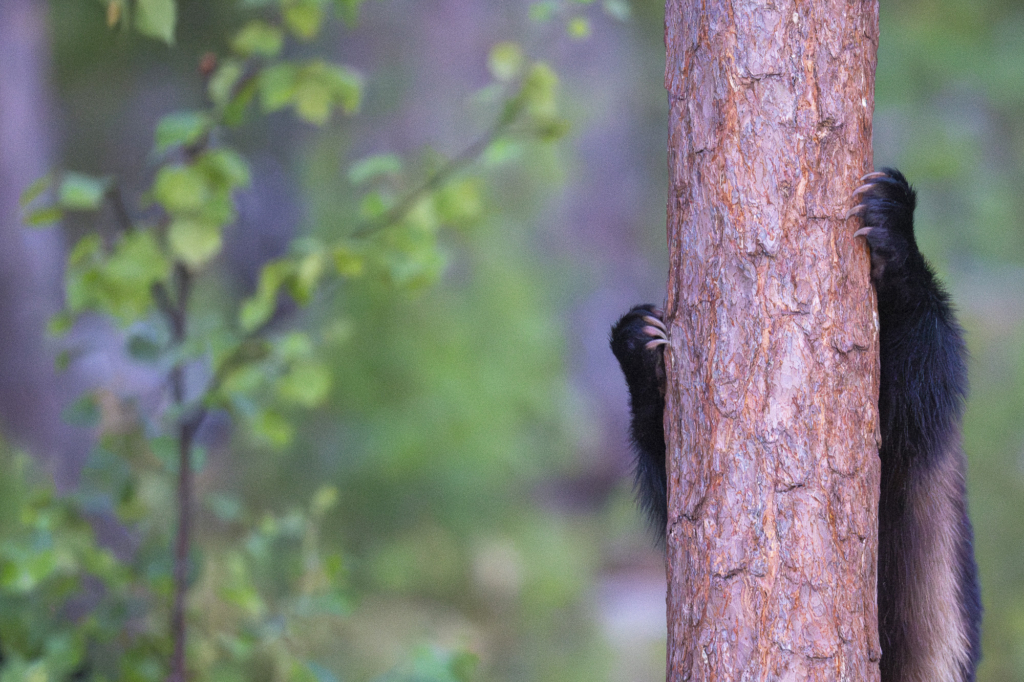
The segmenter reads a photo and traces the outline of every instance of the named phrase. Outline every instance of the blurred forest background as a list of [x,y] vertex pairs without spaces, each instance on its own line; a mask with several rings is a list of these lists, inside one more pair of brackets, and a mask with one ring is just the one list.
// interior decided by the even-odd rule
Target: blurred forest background
[[[199,478],[197,570],[191,596],[197,635],[189,656],[212,663],[201,679],[629,681],[664,679],[664,564],[631,501],[625,386],[607,346],[608,327],[633,303],[663,301],[665,280],[666,106],[662,2],[510,2],[506,0],[366,0],[354,21],[329,21],[314,49],[359,71],[365,79],[361,111],[318,128],[284,113],[256,116],[226,134],[249,161],[252,173],[196,314],[252,294],[264,262],[282,255],[298,236],[331,239],[351,232],[361,209],[353,162],[386,152],[410,159],[457,155],[484,134],[488,58],[498,43],[513,43],[558,74],[560,114],[571,128],[555,141],[526,141],[490,149],[461,173],[475,188],[467,219],[442,231],[430,276],[402,287],[370,276],[339,281],[304,308],[285,303],[278,315],[292,327],[329,330],[330,392],[317,408],[288,415],[295,432],[272,447],[231,428],[228,415],[212,412],[199,436],[206,456]],[[54,167],[117,177],[125,195],[136,199],[153,177],[153,126],[167,112],[203,106],[201,57],[220,52],[259,2],[180,0],[174,46],[108,24],[103,2],[92,0],[1,0],[0,13],[0,405],[5,442],[0,467],[0,647],[8,661],[2,679],[62,679],[9,672],[74,646],[50,636],[53,615],[27,606],[62,563],[38,567],[31,558],[69,538],[84,543],[70,517],[90,518],[102,543],[122,559],[138,550],[130,528],[88,507],[106,479],[96,475],[94,442],[160,393],[160,374],[123,350],[126,332],[97,317],[81,319],[67,338],[46,335],[47,321],[62,307],[62,267],[70,246],[86,231],[103,225],[73,217],[57,229],[25,229],[19,194]],[[1024,223],[1024,5],[1006,0],[907,0],[883,3],[875,118],[875,166],[898,166],[919,189],[919,245],[947,282],[960,312],[971,352],[972,392],[965,428],[970,497],[985,604],[983,682],[1024,680]],[[333,558],[334,602],[299,625],[280,616],[292,560],[311,543],[311,518],[320,550]],[[258,662],[278,645],[310,661],[307,679]],[[282,555],[251,571],[230,548],[272,546]],[[100,423],[80,418],[82,393],[97,396]],[[50,473],[61,495],[78,494],[71,512],[45,493]],[[170,497],[149,496],[148,513],[171,518]],[[56,357],[72,358],[63,372],[53,369]]]

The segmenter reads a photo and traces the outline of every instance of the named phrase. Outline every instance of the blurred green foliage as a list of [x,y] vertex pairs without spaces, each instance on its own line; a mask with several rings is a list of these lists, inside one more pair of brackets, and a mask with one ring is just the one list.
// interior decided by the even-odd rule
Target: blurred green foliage
[[[0,461],[8,475],[2,480],[0,540],[0,641],[3,647],[2,680],[164,680],[169,652],[167,600],[172,587],[170,559],[166,544],[173,530],[173,489],[158,454],[145,451],[139,434],[127,433],[107,436],[91,458],[77,493],[60,499],[32,471],[27,458],[3,448]],[[341,553],[324,548],[320,539],[322,519],[337,501],[337,489],[323,486],[305,508],[294,508],[283,514],[250,514],[229,498],[211,496],[209,522],[202,553],[197,555],[190,597],[198,608],[192,609],[190,653],[197,680],[334,680],[313,658],[330,646],[314,634],[327,622],[344,618],[352,610]],[[132,537],[131,547],[118,554],[98,544],[93,527],[111,524],[116,517]]]
[[[62,500],[22,475],[10,477],[13,525],[2,533],[1,586],[44,610],[46,618],[14,603],[1,623],[2,679],[162,680],[167,673],[178,467],[199,415],[229,412],[238,433],[230,452],[191,451],[204,501],[189,562],[188,667],[197,680],[328,680],[369,677],[394,664],[381,680],[469,680],[478,659],[466,650],[474,639],[497,637],[486,665],[493,675],[537,679],[593,679],[603,664],[580,600],[595,559],[591,530],[521,508],[544,473],[564,463],[580,430],[564,380],[556,304],[537,269],[522,268],[533,247],[523,226],[485,217],[490,185],[512,181],[536,197],[547,191],[541,167],[554,161],[530,144],[564,135],[554,70],[512,41],[499,42],[486,60],[493,81],[473,99],[493,120],[452,157],[428,150],[413,160],[391,153],[366,156],[341,169],[309,148],[310,192],[330,198],[339,182],[351,188],[314,209],[325,221],[292,241],[286,253],[262,266],[251,296],[218,296],[229,284],[215,267],[237,214],[237,193],[251,184],[250,161],[230,142],[230,129],[250,120],[254,103],[264,115],[288,108],[304,122],[329,126],[333,112],[358,113],[364,78],[355,70],[290,47],[289,39],[309,43],[321,32],[333,3],[317,0],[251,3],[262,14],[232,33],[227,57],[203,59],[208,108],[175,111],[157,119],[149,158],[157,163],[137,209],[118,175],[56,172],[23,193],[27,224],[43,225],[70,216],[83,227],[68,257],[65,312],[51,323],[51,332],[65,333],[85,314],[104,314],[125,330],[126,354],[168,376],[174,405],[160,411],[104,388],[79,399],[67,417],[95,429],[100,438],[75,494]],[[170,43],[183,39],[175,2],[108,0],[106,21]],[[414,627],[430,611],[455,615],[443,602],[469,610],[454,639]],[[561,21],[568,36],[585,37],[583,9],[558,1],[539,22]],[[429,290],[457,256],[462,273],[444,295]],[[95,539],[93,526],[116,528],[130,538],[106,550]],[[182,376],[187,368],[200,368],[201,389],[186,396]],[[410,616],[386,623],[363,599]],[[211,455],[231,464],[232,474],[208,474]],[[327,467],[338,485],[324,486],[314,470]],[[349,22],[359,3],[338,2]],[[302,420],[294,408],[320,408],[316,416]],[[445,226],[461,231],[446,245]],[[310,309],[288,314],[289,301]],[[578,650],[588,663],[570,663]],[[40,507],[44,526],[29,511]],[[527,637],[528,656],[516,642]]]

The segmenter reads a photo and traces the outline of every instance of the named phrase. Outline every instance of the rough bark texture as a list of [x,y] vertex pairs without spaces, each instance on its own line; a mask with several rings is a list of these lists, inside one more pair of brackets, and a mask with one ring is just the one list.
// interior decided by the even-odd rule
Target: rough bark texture
[[670,472],[669,539],[669,680],[877,680],[879,656],[875,603],[879,466],[877,328],[866,246],[852,237],[856,226],[843,220],[859,177],[871,169],[871,123],[878,28],[876,0],[829,3],[667,0],[666,26],[670,177],[669,222],[671,268],[666,318],[671,325],[666,423]]

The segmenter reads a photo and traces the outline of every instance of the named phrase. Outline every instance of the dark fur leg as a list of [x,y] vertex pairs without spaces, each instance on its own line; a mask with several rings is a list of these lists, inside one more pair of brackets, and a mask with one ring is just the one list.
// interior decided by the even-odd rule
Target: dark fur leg
[[[913,230],[914,192],[899,171],[887,169],[864,177],[865,184],[856,190],[862,201],[850,213],[862,217],[865,226],[855,234],[866,237],[871,249],[872,279],[878,296],[881,367],[879,407],[882,440],[878,578],[879,628],[882,645],[881,676],[883,682],[973,682],[980,653],[981,606],[964,482],[965,461],[961,448],[961,421],[967,386],[964,343],[946,294],[917,248]],[[638,306],[628,313],[613,327],[611,344],[628,383],[633,417],[630,429],[636,455],[636,485],[642,505],[662,538],[667,520],[664,430],[664,369],[661,345],[666,341],[659,313],[651,306]]]
[[912,225],[916,194],[899,171],[886,169],[864,177],[865,184],[855,192],[862,201],[851,213],[861,217],[865,226],[856,233],[866,238],[871,249],[872,277],[879,301],[881,377],[879,402],[881,433],[881,495],[879,513],[879,626],[882,646],[881,675],[882,682],[973,682],[980,653],[979,629],[981,609],[964,481],[965,462],[961,447],[961,420],[967,387],[965,347],[946,294],[917,248]]
[[667,485],[663,420],[664,406],[664,370],[662,346],[666,343],[665,330],[661,320],[661,312],[651,305],[635,306],[612,328],[611,347],[624,373],[629,391],[632,415],[631,435],[635,456],[634,466],[635,486],[640,503],[658,537],[663,540],[667,523]]

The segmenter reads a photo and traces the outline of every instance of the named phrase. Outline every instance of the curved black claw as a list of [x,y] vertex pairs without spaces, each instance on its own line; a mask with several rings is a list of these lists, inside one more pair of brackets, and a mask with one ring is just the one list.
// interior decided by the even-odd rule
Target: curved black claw
[[648,304],[635,306],[614,325],[611,335],[611,343],[612,351],[623,367],[628,379],[631,373],[628,368],[636,367],[638,363],[650,366],[660,361],[662,353],[646,353],[642,351],[654,351],[667,343],[667,330],[662,320],[663,312],[652,305]]
[[919,256],[914,236],[913,215],[916,204],[916,193],[901,173],[896,169],[886,168],[866,175],[862,178],[863,184],[854,191],[853,196],[860,202],[847,213],[847,217],[858,216],[863,220],[863,227],[855,232],[855,236],[865,237],[871,249],[872,267],[872,276],[876,283],[889,271],[901,268],[911,259]]

